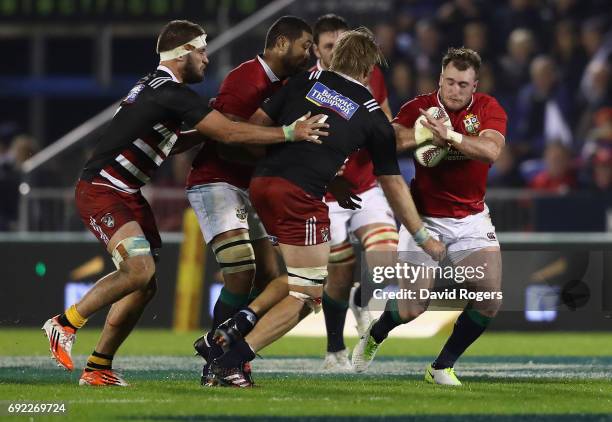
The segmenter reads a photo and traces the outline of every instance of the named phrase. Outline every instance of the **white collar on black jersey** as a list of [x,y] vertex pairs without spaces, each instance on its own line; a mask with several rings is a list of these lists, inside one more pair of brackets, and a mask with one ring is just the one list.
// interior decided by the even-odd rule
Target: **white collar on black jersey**
[[169,74],[174,82],[180,83],[179,81],[174,74],[169,68],[165,66],[160,64],[159,66],[158,64],[157,70],[161,70]]
[[361,86],[362,86],[367,89],[367,87],[358,81],[351,77],[342,73],[337,71],[333,71],[333,73],[335,73],[344,78]]
[[317,70],[327,70],[323,68],[321,64],[320,59],[317,59],[316,66]]
[[257,58],[259,62],[263,68],[271,83],[272,82],[279,82],[280,80],[274,73],[268,65],[260,56],[261,55],[257,55]]

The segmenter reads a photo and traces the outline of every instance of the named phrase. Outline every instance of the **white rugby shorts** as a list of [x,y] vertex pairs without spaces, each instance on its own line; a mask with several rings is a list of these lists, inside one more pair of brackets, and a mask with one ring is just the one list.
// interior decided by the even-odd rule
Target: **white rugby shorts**
[[[447,247],[448,257],[452,263],[457,263],[474,251],[489,247],[499,247],[496,233],[490,217],[487,205],[482,212],[462,218],[452,218],[422,217],[423,222],[432,237],[443,242]],[[418,246],[406,228],[402,225],[399,232],[399,241],[398,250],[401,260],[417,264],[423,263],[427,266],[437,266],[438,264]]]
[[343,242],[353,233],[361,227],[369,224],[380,223],[384,223],[396,227],[396,222],[392,211],[382,190],[379,186],[376,186],[358,195],[362,199],[360,209],[352,210],[340,207],[337,201],[326,202],[328,206],[329,210],[331,242],[332,247]]
[[250,240],[255,240],[268,237],[263,225],[251,204],[247,190],[241,189],[225,182],[218,182],[194,186],[187,189],[187,196],[190,203],[197,216],[205,242],[209,243],[215,236],[228,231],[238,229],[248,229]]

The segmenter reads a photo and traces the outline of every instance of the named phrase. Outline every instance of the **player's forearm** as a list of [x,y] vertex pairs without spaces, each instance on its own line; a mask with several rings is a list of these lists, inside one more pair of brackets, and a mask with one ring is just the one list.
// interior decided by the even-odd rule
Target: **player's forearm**
[[189,131],[181,132],[178,138],[169,155],[174,155],[182,153],[206,141],[207,138],[196,130],[191,130]]
[[469,136],[463,135],[460,143],[452,141],[449,141],[449,145],[451,145],[465,156],[470,159],[482,161],[491,164],[497,160],[503,146],[504,145],[485,136]]
[[414,128],[408,128],[396,123],[392,123],[396,136],[396,148],[397,152],[401,152],[407,150],[413,149],[416,147],[415,132]]
[[395,215],[413,236],[417,231],[423,227],[423,223],[419,215],[409,190],[402,176],[396,175],[390,176],[379,176],[378,181]]
[[252,144],[261,145],[285,142],[285,133],[281,127],[264,127],[242,122],[234,122],[228,119],[220,113],[216,111],[212,111],[194,127],[201,133],[223,143],[234,144]]
[[241,144],[264,145],[285,142],[285,135],[281,127],[264,127],[246,123],[232,122],[233,127],[229,129],[227,133],[225,133],[221,141],[230,144],[237,143]]

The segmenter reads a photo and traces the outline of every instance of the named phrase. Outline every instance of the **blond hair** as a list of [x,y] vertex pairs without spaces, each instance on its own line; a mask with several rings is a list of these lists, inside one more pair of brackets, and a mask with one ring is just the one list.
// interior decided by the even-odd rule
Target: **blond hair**
[[384,56],[371,31],[363,26],[357,29],[345,32],[340,35],[333,48],[330,70],[342,73],[352,77],[359,78],[367,76],[375,64],[387,64]]

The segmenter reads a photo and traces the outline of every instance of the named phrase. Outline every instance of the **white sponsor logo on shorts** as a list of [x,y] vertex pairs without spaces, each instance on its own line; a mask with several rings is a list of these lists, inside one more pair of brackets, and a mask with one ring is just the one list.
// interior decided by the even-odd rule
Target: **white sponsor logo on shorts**
[[94,218],[90,216],[90,225],[93,229],[94,231],[98,233],[101,240],[106,244],[108,244],[109,240],[108,236],[103,232],[101,228],[96,222]]

